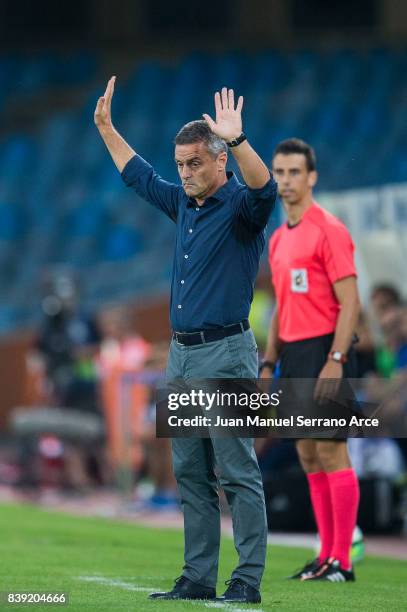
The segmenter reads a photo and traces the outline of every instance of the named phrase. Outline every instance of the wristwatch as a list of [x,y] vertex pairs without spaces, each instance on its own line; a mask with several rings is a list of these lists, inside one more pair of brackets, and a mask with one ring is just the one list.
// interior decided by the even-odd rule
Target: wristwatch
[[329,358],[335,362],[343,364],[347,362],[347,358],[345,354],[340,352],[341,351],[334,351],[334,350],[329,353]]
[[276,364],[274,362],[267,360],[265,360],[260,364],[259,368],[259,372],[260,374],[265,367],[269,368],[273,374],[276,368]]
[[244,132],[242,132],[239,137],[228,142],[226,142],[227,146],[230,148],[236,147],[246,140],[247,140],[247,137]]

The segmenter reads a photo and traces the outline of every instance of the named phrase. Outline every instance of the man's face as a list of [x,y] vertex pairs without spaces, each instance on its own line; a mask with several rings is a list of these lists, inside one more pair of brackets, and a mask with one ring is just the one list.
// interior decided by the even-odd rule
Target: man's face
[[190,144],[176,145],[175,150],[175,160],[185,193],[190,197],[201,199],[205,198],[207,194],[217,189],[218,184],[224,175],[227,156],[223,151],[215,158],[209,153],[206,144],[202,142],[198,142]]
[[402,343],[402,333],[401,326],[402,322],[401,317],[402,312],[401,308],[397,306],[388,308],[383,312],[381,314],[379,318],[379,324],[384,337],[385,345],[393,350],[397,350]]
[[394,301],[394,297],[386,291],[377,290],[371,297],[371,304],[374,315],[378,319],[388,311],[393,309],[398,306]]
[[316,171],[309,171],[307,167],[305,155],[299,153],[287,154],[278,153],[274,158],[272,164],[273,175],[278,185],[278,192],[284,203],[291,204],[295,204],[301,201],[306,196],[310,194],[317,180],[317,175]]

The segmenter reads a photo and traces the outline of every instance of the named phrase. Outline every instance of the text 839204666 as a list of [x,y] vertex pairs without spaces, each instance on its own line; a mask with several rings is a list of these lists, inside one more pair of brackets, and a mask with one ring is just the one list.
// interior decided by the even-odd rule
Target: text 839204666
[[37,604],[44,605],[48,604],[53,605],[68,605],[68,595],[65,593],[55,592],[51,593],[47,592],[0,592],[0,601],[3,605],[5,603],[11,605],[15,604],[18,605],[28,604],[27,605]]

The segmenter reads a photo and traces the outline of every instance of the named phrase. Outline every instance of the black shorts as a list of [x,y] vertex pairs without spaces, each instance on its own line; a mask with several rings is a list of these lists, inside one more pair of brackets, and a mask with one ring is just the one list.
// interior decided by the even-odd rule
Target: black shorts
[[[280,378],[317,378],[327,360],[330,350],[331,352],[334,334],[328,334],[323,336],[297,341],[284,343],[281,354],[280,369]],[[352,346],[347,354],[347,361],[343,367],[344,378],[356,378],[356,355]]]
[[[340,402],[333,404],[319,404],[314,402],[313,398],[316,380],[327,361],[329,353],[332,349],[334,333],[299,341],[284,343],[281,354],[280,369],[280,379],[308,379],[303,381],[286,382],[286,388],[290,389],[289,394],[291,400],[287,407],[287,411],[294,416],[306,414],[310,416],[340,418],[352,412]],[[348,397],[353,395],[347,379],[356,377],[356,355],[352,346],[347,354],[347,361],[343,367],[343,379],[340,385],[339,395]],[[329,434],[323,429],[324,435],[318,435],[318,427],[312,435],[307,435],[303,437],[322,438],[328,437],[338,440],[346,440],[348,428],[344,427]],[[299,438],[300,430],[295,435]]]

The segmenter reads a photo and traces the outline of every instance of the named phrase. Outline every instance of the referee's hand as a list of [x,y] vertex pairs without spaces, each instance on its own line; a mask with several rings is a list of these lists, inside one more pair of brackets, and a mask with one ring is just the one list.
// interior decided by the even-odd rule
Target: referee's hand
[[320,372],[314,392],[314,398],[317,402],[321,403],[335,400],[340,387],[341,380],[343,376],[343,365],[339,362],[328,360]]

